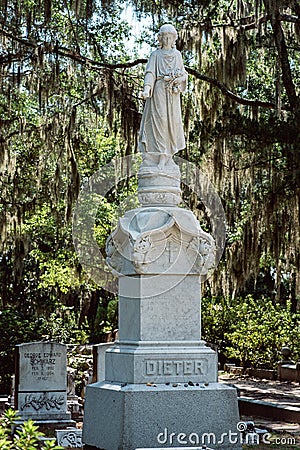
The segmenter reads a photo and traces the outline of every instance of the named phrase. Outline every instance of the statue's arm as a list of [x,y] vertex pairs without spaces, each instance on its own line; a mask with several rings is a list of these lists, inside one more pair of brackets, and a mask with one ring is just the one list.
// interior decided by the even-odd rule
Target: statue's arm
[[153,53],[150,56],[149,60],[146,67],[144,79],[144,89],[142,95],[144,99],[151,97],[153,92],[154,85],[156,80],[155,69],[155,61],[156,59]]
[[178,65],[182,74],[177,78],[177,85],[180,85],[180,89],[183,93],[186,89],[188,74],[184,67],[184,66],[181,53],[179,51],[178,54]]

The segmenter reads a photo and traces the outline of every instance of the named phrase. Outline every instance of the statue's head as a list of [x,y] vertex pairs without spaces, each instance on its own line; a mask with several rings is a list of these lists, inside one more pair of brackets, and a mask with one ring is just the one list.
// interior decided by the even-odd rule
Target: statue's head
[[169,35],[172,37],[173,41],[172,45],[173,49],[175,47],[175,43],[178,37],[177,31],[176,30],[174,26],[170,24],[164,24],[164,25],[160,27],[157,37],[158,39],[160,49],[163,45],[163,36],[165,35]]

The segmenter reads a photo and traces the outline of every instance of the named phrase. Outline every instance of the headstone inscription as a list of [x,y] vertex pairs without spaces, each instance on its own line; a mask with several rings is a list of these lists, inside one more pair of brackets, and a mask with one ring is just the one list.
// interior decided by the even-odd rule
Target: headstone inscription
[[67,388],[66,365],[66,346],[62,344],[50,342],[33,342],[18,345],[16,353],[16,384],[15,407],[19,410],[19,414],[22,420],[31,419],[39,421],[51,420],[60,421],[70,421],[70,414],[67,410]]

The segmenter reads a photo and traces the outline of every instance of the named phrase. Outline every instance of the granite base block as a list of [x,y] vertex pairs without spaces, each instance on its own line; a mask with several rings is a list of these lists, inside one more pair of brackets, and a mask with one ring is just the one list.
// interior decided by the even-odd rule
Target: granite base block
[[183,383],[188,381],[199,382],[217,382],[217,354],[209,348],[203,345],[188,345],[186,342],[184,346],[179,342],[163,346],[158,343],[152,342],[151,346],[141,344],[136,346],[127,344],[117,343],[106,352],[106,375],[105,379],[111,381],[141,384],[149,382],[159,383],[172,382]]
[[44,392],[19,392],[18,397],[19,413],[21,418],[36,420],[45,420],[49,419],[56,420],[67,420],[71,418],[71,414],[67,410],[67,391],[46,391]]
[[237,396],[235,388],[216,383],[192,385],[187,383],[183,384],[173,383],[168,384],[144,385],[111,383],[103,382],[89,385],[86,390],[85,412],[83,430],[83,442],[86,450],[94,449],[115,450],[134,450],[138,448],[174,448],[199,447],[206,445],[215,450],[242,450],[242,436],[237,427],[239,420]]

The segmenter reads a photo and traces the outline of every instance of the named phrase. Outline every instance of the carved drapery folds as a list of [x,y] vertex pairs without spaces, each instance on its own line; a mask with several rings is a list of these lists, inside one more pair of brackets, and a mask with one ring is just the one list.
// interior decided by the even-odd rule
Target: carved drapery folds
[[165,207],[164,210],[160,207],[139,208],[128,212],[119,220],[117,227],[108,240],[106,248],[107,256],[107,262],[111,269],[119,275],[150,274],[195,274],[206,275],[209,269],[213,268],[215,259],[215,244],[213,238],[201,229],[200,225],[191,211],[180,208]]

